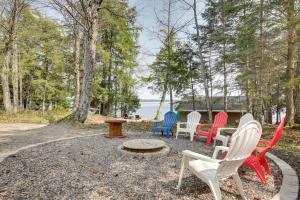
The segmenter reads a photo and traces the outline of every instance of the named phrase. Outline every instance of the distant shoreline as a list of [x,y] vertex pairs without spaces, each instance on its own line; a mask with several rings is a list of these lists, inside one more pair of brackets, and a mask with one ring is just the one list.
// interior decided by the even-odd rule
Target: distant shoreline
[[[140,102],[160,102],[160,100],[158,99],[140,99]],[[166,100],[163,102],[170,102],[170,100]],[[174,102],[176,102],[180,100],[178,99],[179,100],[174,100]]]

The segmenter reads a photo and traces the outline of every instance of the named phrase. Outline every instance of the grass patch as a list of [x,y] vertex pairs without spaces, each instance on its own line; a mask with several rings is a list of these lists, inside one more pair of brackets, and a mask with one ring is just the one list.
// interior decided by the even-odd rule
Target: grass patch
[[12,114],[0,113],[0,123],[47,123],[53,123],[69,115],[71,112],[64,110],[54,110],[50,111],[44,112],[44,114],[40,111],[24,111],[14,114]]

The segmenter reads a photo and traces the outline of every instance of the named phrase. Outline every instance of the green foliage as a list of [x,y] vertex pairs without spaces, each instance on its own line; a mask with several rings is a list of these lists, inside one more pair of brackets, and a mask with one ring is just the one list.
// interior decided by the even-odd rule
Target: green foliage
[[103,59],[101,59],[102,65],[96,72],[94,82],[92,106],[97,107],[103,107],[101,114],[107,115],[112,113],[116,114],[118,110],[123,114],[133,112],[140,106],[138,97],[136,93],[137,81],[133,75],[137,66],[136,58],[138,54],[138,41],[137,41],[140,29],[135,23],[136,17],[136,13],[135,8],[130,8],[127,2],[113,0],[105,2],[104,6],[108,9],[102,14],[103,24],[100,36],[100,41],[98,48],[103,55]]
[[19,63],[21,71],[20,72],[24,82],[23,86],[25,105],[28,109],[40,108],[44,102],[46,107],[50,106],[68,108],[67,98],[70,94],[69,85],[71,81],[69,77],[70,66],[69,61],[71,54],[70,49],[64,47],[69,45],[70,41],[68,37],[64,35],[64,30],[58,23],[43,16],[38,12],[32,12],[26,9],[20,20],[19,35],[18,44],[19,42],[20,56]]
[[[170,87],[178,94],[183,94],[185,90],[189,87],[191,77],[197,75],[191,71],[190,66],[192,63],[193,52],[188,45],[183,43],[176,39],[175,33],[171,33],[170,40],[172,45],[171,52],[169,56],[168,50],[168,46],[162,46],[159,52],[156,56],[155,62],[150,65],[149,64],[150,74],[146,77],[142,79],[146,82],[151,83],[150,89],[154,92],[163,92],[164,85],[167,81],[168,87]],[[164,43],[167,44],[167,42]]]

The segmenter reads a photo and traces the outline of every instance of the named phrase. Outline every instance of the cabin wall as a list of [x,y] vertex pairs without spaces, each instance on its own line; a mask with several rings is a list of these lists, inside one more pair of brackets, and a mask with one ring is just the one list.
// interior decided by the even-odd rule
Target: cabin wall
[[[234,125],[238,124],[238,122],[241,117],[244,113],[240,112],[227,112],[228,116],[228,124]],[[179,111],[180,117],[180,121],[185,122],[187,121],[187,115],[192,111]],[[207,123],[208,121],[208,112],[200,112],[201,116],[200,124],[201,123]],[[215,115],[219,112],[213,112],[213,117],[214,119]]]

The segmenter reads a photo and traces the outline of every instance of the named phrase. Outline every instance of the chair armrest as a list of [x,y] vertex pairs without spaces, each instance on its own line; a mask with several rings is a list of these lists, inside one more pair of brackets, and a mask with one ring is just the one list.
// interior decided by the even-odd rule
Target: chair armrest
[[158,127],[159,124],[163,122],[164,121],[154,121],[154,127]]
[[271,141],[263,139],[262,139],[258,142],[261,144],[263,144],[270,145]]
[[228,151],[229,147],[223,146],[216,146],[214,150],[214,152],[212,158],[215,159],[216,159],[217,155],[218,155],[219,151]]
[[237,128],[219,128],[217,129],[221,131],[220,132],[223,130],[237,130]]
[[211,124],[198,124],[197,127],[200,128],[208,126],[207,127],[211,126]]
[[205,127],[211,127],[211,124],[198,124],[196,128],[196,134],[198,134],[199,130],[200,132],[202,128]]
[[177,122],[177,128],[180,128],[180,125],[186,125],[188,123],[186,122]]
[[183,156],[184,156],[197,160],[202,160],[215,163],[218,163],[220,160],[209,158],[211,157],[205,156],[201,154],[196,153],[189,150],[185,150],[182,152]]

